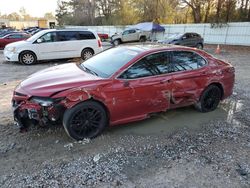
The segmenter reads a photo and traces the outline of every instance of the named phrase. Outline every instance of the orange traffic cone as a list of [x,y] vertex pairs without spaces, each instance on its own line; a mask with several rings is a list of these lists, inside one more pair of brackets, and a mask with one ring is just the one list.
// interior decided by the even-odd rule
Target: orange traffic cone
[[220,46],[218,43],[216,50],[215,51],[216,54],[220,54],[221,51]]

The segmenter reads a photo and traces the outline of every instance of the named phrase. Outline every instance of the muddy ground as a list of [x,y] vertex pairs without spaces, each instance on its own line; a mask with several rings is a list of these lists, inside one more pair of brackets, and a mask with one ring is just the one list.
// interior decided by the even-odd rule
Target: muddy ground
[[[61,126],[42,128],[34,128],[26,133],[21,133],[13,124],[10,102],[13,89],[22,79],[35,72],[44,68],[67,62],[61,61],[46,62],[31,66],[25,66],[15,63],[4,62],[2,51],[0,51],[0,181],[0,187],[228,187],[250,187],[250,74],[250,48],[244,47],[229,47],[223,46],[220,58],[229,60],[236,67],[236,81],[233,95],[221,103],[218,109],[213,112],[203,114],[195,111],[193,107],[187,107],[162,113],[143,121],[107,129],[102,135],[92,140],[84,140],[80,142],[75,142],[68,137]],[[206,46],[204,50],[214,53],[215,46]]]

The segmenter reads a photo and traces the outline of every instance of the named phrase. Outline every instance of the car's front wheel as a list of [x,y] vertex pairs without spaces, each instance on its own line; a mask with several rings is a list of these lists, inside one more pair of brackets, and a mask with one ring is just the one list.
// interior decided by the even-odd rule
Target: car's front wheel
[[220,101],[222,96],[222,92],[220,88],[218,86],[214,85],[209,85],[202,94],[199,101],[195,105],[196,109],[200,111],[201,112],[209,112],[215,110],[219,104]]
[[108,120],[106,112],[102,105],[97,102],[93,101],[86,101],[84,102],[79,104],[70,109],[67,109],[64,115],[63,120],[63,125],[68,135],[72,138],[76,140],[81,140],[85,138],[93,138],[95,137],[103,131],[107,124]]
[[117,46],[121,43],[120,40],[117,39],[113,41],[113,43],[116,47]]
[[36,60],[36,56],[33,52],[27,51],[23,52],[20,54],[20,56],[19,61],[23,64],[27,65],[31,65],[35,63],[36,63],[37,59]]

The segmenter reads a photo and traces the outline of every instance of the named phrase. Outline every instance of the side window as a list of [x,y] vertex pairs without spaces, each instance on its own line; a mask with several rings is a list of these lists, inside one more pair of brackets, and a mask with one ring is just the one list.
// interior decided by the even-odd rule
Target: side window
[[136,30],[129,30],[129,34],[136,33]]
[[153,54],[146,57],[147,62],[154,65],[159,73],[159,74],[163,74],[172,72],[172,67],[170,63],[170,57],[169,52],[161,52],[159,53]]
[[188,51],[175,51],[173,52],[172,61],[173,67],[173,71],[177,72],[178,71],[192,70],[197,69],[206,65],[206,62],[202,57],[195,53]]
[[123,32],[123,36],[124,35],[130,34],[128,33],[131,31],[127,30]]
[[168,53],[166,52],[160,52],[162,53],[152,54],[147,56],[137,62],[125,71],[119,78],[128,79],[132,79],[146,77],[161,74],[171,72],[171,68]]
[[60,31],[58,32],[57,33],[57,40],[60,41],[68,41],[77,40],[78,37],[77,32],[73,31]]
[[56,42],[57,41],[56,36],[56,32],[50,32],[48,33],[47,33],[39,38],[43,41],[41,42]]
[[29,38],[31,36],[24,34],[23,33],[22,38]]
[[21,38],[20,35],[16,34],[12,34],[14,35],[10,35],[6,38],[13,39],[17,39]]
[[95,35],[91,32],[89,31],[80,31],[79,34],[79,40],[85,40],[92,39],[96,39]]

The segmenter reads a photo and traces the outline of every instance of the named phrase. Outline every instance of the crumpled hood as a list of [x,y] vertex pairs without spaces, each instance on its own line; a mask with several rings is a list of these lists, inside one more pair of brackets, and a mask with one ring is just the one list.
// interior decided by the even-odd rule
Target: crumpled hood
[[73,63],[69,63],[71,64],[65,64],[45,69],[29,76],[26,80],[22,81],[20,85],[16,88],[16,91],[27,95],[33,96],[37,96],[48,97],[54,94],[54,93],[69,89],[76,87],[83,86],[87,84],[92,83],[101,78],[91,74],[87,73],[81,69],[75,64]]

